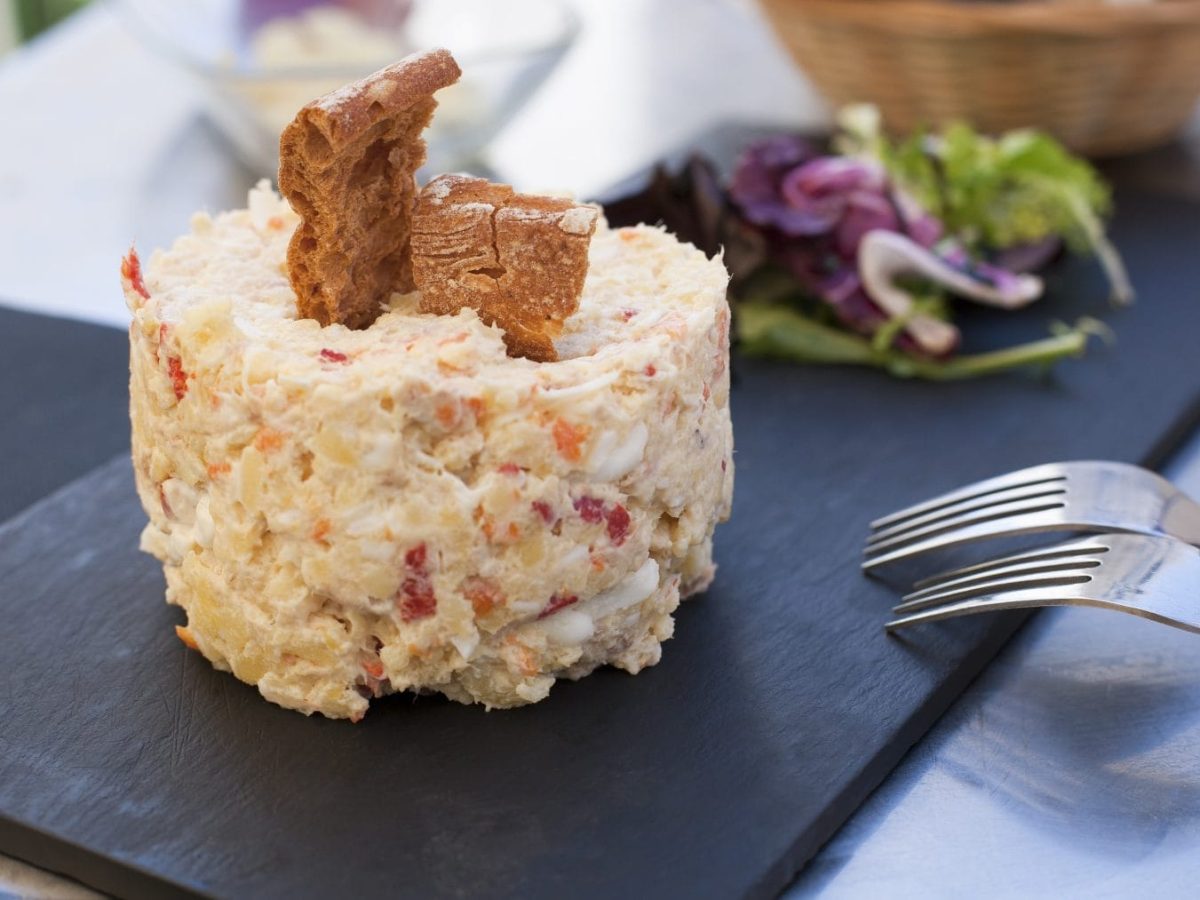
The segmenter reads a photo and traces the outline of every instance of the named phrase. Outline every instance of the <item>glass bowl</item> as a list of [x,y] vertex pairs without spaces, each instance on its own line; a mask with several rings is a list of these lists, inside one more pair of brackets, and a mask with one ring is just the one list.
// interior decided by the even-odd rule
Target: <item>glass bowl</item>
[[245,163],[259,175],[274,178],[277,171],[279,134],[301,106],[318,96],[368,74],[412,52],[437,46],[449,48],[464,71],[460,82],[436,94],[439,106],[426,137],[430,173],[478,167],[477,155],[549,75],[575,39],[579,26],[575,13],[564,0],[350,0],[326,3],[300,0],[114,0],[126,23],[148,46],[195,76],[204,89],[209,113]]

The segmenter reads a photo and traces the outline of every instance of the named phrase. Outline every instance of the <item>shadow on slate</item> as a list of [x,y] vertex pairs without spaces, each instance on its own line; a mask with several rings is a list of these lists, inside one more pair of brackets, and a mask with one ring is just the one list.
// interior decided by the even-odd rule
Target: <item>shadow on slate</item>
[[859,550],[869,518],[966,481],[1047,460],[1098,457],[1158,464],[1195,423],[1200,387],[1196,270],[1200,209],[1171,199],[1123,195],[1116,233],[1142,294],[1138,307],[1109,315],[1103,285],[1089,264],[1072,261],[1055,274],[1055,298],[1025,313],[995,318],[993,340],[1041,335],[1050,319],[1103,314],[1118,332],[1118,346],[1060,366],[1050,379],[1011,376],[947,385],[900,382],[871,371],[812,368],[739,360],[733,397],[738,469],[733,520],[718,531],[719,575],[708,594],[684,605],[661,664],[634,678],[610,670],[555,689],[546,703],[503,713],[404,695],[381,703],[358,726],[285,712],[183,648],[171,632],[181,613],[164,605],[162,573],[135,548],[142,521],[127,460],[117,459],[7,524],[0,533],[0,660],[0,849],[123,895],[509,897],[768,896],[778,892],[889,771],[1021,623],[1021,614],[959,620],[888,639],[880,629],[895,592],[858,574]]

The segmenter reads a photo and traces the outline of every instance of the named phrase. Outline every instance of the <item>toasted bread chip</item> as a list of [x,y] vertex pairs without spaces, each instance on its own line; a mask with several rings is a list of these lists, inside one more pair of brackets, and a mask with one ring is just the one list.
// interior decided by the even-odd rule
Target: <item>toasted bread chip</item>
[[448,51],[439,49],[413,55],[306,105],[281,133],[279,187],[302,220],[291,239],[286,260],[300,315],[327,324],[338,322],[354,328],[370,325],[392,292],[414,288],[409,241],[415,189],[414,173],[425,160],[425,146],[421,136],[435,109],[434,92],[456,82],[462,72]]
[[413,278],[422,295],[421,311],[452,315],[464,307],[474,308],[485,322],[502,328],[509,354],[544,362],[558,359],[552,340],[561,333],[564,320],[577,310],[588,267],[588,249],[598,216],[598,209],[563,199],[517,194],[511,187],[464,176],[445,175],[431,181],[419,195],[412,225]]

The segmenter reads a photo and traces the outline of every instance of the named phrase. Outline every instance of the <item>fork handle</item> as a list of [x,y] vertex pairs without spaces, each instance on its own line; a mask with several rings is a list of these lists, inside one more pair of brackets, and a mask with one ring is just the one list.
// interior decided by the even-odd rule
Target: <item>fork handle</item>
[[1165,534],[1200,548],[1200,506],[1185,494],[1176,494],[1167,501],[1161,517],[1160,526]]

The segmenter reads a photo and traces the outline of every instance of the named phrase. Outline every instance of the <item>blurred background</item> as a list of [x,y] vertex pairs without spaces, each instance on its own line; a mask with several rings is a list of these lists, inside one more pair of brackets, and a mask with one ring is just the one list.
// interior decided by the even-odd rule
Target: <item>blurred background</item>
[[305,101],[421,46],[441,44],[452,48],[466,72],[461,83],[443,94],[430,142],[430,171],[484,171],[528,190],[566,190],[591,197],[723,120],[803,126],[822,123],[827,113],[752,0],[432,0],[348,0],[328,4],[290,0],[0,0],[0,99],[7,111],[7,133],[21,137],[0,147],[0,292],[8,303],[123,326],[127,320],[113,267],[132,239],[144,251],[167,244],[184,231],[192,212],[244,206],[246,189],[260,177],[273,177],[279,129]]
[[192,212],[242,206],[248,186],[275,173],[278,131],[306,101],[418,48],[442,44],[454,51],[465,71],[461,83],[439,94],[440,106],[430,137],[429,171],[473,170],[530,190],[567,190],[589,199],[716,129],[737,125],[815,131],[827,125],[831,108],[862,99],[880,104],[888,125],[902,129],[965,115],[987,131],[1034,124],[1049,129],[1076,150],[1105,156],[1162,144],[1191,122],[1200,85],[1200,3],[1190,0],[1035,0],[983,3],[973,0],[340,0],[0,0],[0,97],[11,139],[0,150],[0,295],[7,303],[119,325],[126,323],[113,266],[132,239],[144,250],[167,244],[185,230]]
[[31,39],[40,33],[85,5],[89,0],[7,0],[0,8],[5,8],[5,13],[0,19],[0,51],[10,50],[18,43]]

